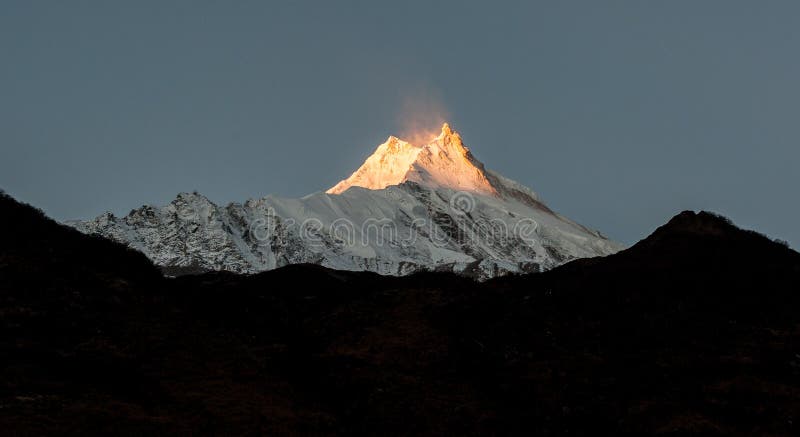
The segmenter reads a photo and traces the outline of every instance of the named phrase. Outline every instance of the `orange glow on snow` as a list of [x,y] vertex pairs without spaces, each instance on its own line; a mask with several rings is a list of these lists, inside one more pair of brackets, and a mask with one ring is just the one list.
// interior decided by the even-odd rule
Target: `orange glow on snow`
[[482,164],[475,160],[464,145],[459,134],[451,129],[447,123],[443,123],[438,134],[425,130],[415,132],[416,140],[402,139],[392,136],[379,146],[352,175],[328,190],[328,194],[339,194],[354,186],[377,190],[409,181],[425,185],[486,194],[496,194],[496,190],[492,186],[485,174]]

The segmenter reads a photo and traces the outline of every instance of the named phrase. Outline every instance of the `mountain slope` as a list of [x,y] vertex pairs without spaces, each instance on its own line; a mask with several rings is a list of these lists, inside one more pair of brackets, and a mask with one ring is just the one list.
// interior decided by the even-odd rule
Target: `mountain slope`
[[497,194],[497,190],[490,182],[481,163],[475,159],[463,143],[459,134],[451,130],[446,122],[442,127],[441,133],[427,144],[415,145],[392,136],[375,151],[356,172],[327,191],[330,194],[340,194],[350,188],[355,186],[376,190],[410,181],[426,186],[486,194]]
[[[99,434],[354,435],[587,435],[796,435],[800,406],[800,311],[800,254],[752,232],[741,231],[719,217],[704,213],[683,213],[632,248],[607,257],[575,261],[541,274],[502,278],[480,283],[447,273],[421,273],[398,278],[362,272],[336,271],[313,265],[293,265],[249,277],[221,272],[170,279],[160,277],[145,259],[119,245],[81,235],[3,197],[0,202],[0,242],[0,358],[0,426],[9,435]],[[30,239],[17,235],[15,229],[37,230]]]
[[483,167],[464,146],[459,135],[445,124],[440,135],[427,144],[419,146],[391,137],[351,176],[324,193],[315,193],[297,200],[273,196],[218,207],[200,194],[183,193],[165,207],[144,206],[121,218],[107,213],[93,220],[70,223],[83,232],[105,236],[141,251],[169,272],[217,270],[252,273],[296,263],[312,263],[343,270],[369,271],[391,275],[402,275],[424,270],[444,270],[484,279],[509,273],[547,270],[571,259],[607,255],[622,247],[598,233],[560,216],[544,205],[532,191]]

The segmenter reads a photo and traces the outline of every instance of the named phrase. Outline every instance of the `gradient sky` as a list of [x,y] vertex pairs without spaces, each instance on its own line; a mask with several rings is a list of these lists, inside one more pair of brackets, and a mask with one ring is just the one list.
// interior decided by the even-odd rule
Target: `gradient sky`
[[108,209],[120,215],[145,203],[166,204],[180,191],[197,190],[220,204],[273,193],[291,198],[326,189],[350,174],[389,134],[402,134],[409,120],[447,118],[476,156],[489,167],[536,190],[551,207],[624,243],[636,242],[682,209],[708,209],[727,215],[738,224],[800,245],[800,170],[800,1],[651,1],[453,2],[314,2],[106,1],[6,1],[0,2],[0,188],[59,219],[90,218]]

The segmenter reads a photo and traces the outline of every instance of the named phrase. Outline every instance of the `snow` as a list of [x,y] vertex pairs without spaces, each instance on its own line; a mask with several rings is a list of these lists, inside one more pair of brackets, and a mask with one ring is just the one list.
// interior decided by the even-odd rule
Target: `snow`
[[379,146],[371,156],[367,158],[363,165],[349,177],[328,190],[327,194],[340,194],[354,186],[376,190],[407,182],[415,182],[424,186],[448,188],[479,193],[495,194],[496,190],[492,186],[484,173],[483,166],[475,159],[464,145],[459,134],[451,130],[446,122],[442,127],[441,133],[428,144],[417,146],[392,136],[384,143]]
[[170,204],[160,207],[142,206],[121,219],[108,213],[88,221],[69,223],[83,232],[100,234],[126,244],[144,253],[158,265],[253,273],[295,263],[312,263],[343,270],[367,270],[390,275],[402,275],[422,270],[449,270],[483,279],[508,273],[545,270],[576,258],[607,255],[621,249],[620,245],[608,240],[599,233],[554,213],[528,188],[488,170],[470,154],[458,134],[444,124],[441,134],[428,144],[416,146],[392,136],[381,144],[357,171],[325,193],[313,193],[297,200],[272,195],[219,207],[200,194],[181,193]]

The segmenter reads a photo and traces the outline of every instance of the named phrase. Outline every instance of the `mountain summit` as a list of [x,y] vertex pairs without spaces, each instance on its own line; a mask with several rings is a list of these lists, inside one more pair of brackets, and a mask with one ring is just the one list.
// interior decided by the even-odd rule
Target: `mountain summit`
[[143,206],[120,218],[107,212],[93,220],[69,223],[83,232],[105,236],[139,250],[171,274],[215,270],[255,273],[291,264],[310,263],[341,270],[364,270],[390,275],[403,275],[424,270],[443,270],[485,279],[510,273],[544,271],[573,259],[611,254],[622,248],[598,232],[571,221],[548,208],[533,191],[490,170],[472,156],[459,135],[444,124],[439,135],[419,145],[390,136],[352,175],[328,190],[293,200],[272,196],[219,206],[197,193],[183,193],[166,206]]
[[476,160],[464,144],[459,134],[451,130],[448,124],[444,123],[441,129],[441,133],[426,144],[416,145],[393,136],[389,137],[351,176],[326,191],[330,194],[339,194],[354,186],[372,189],[381,189],[406,182],[414,182],[424,186],[435,187],[486,194],[498,194],[485,174],[484,165]]

